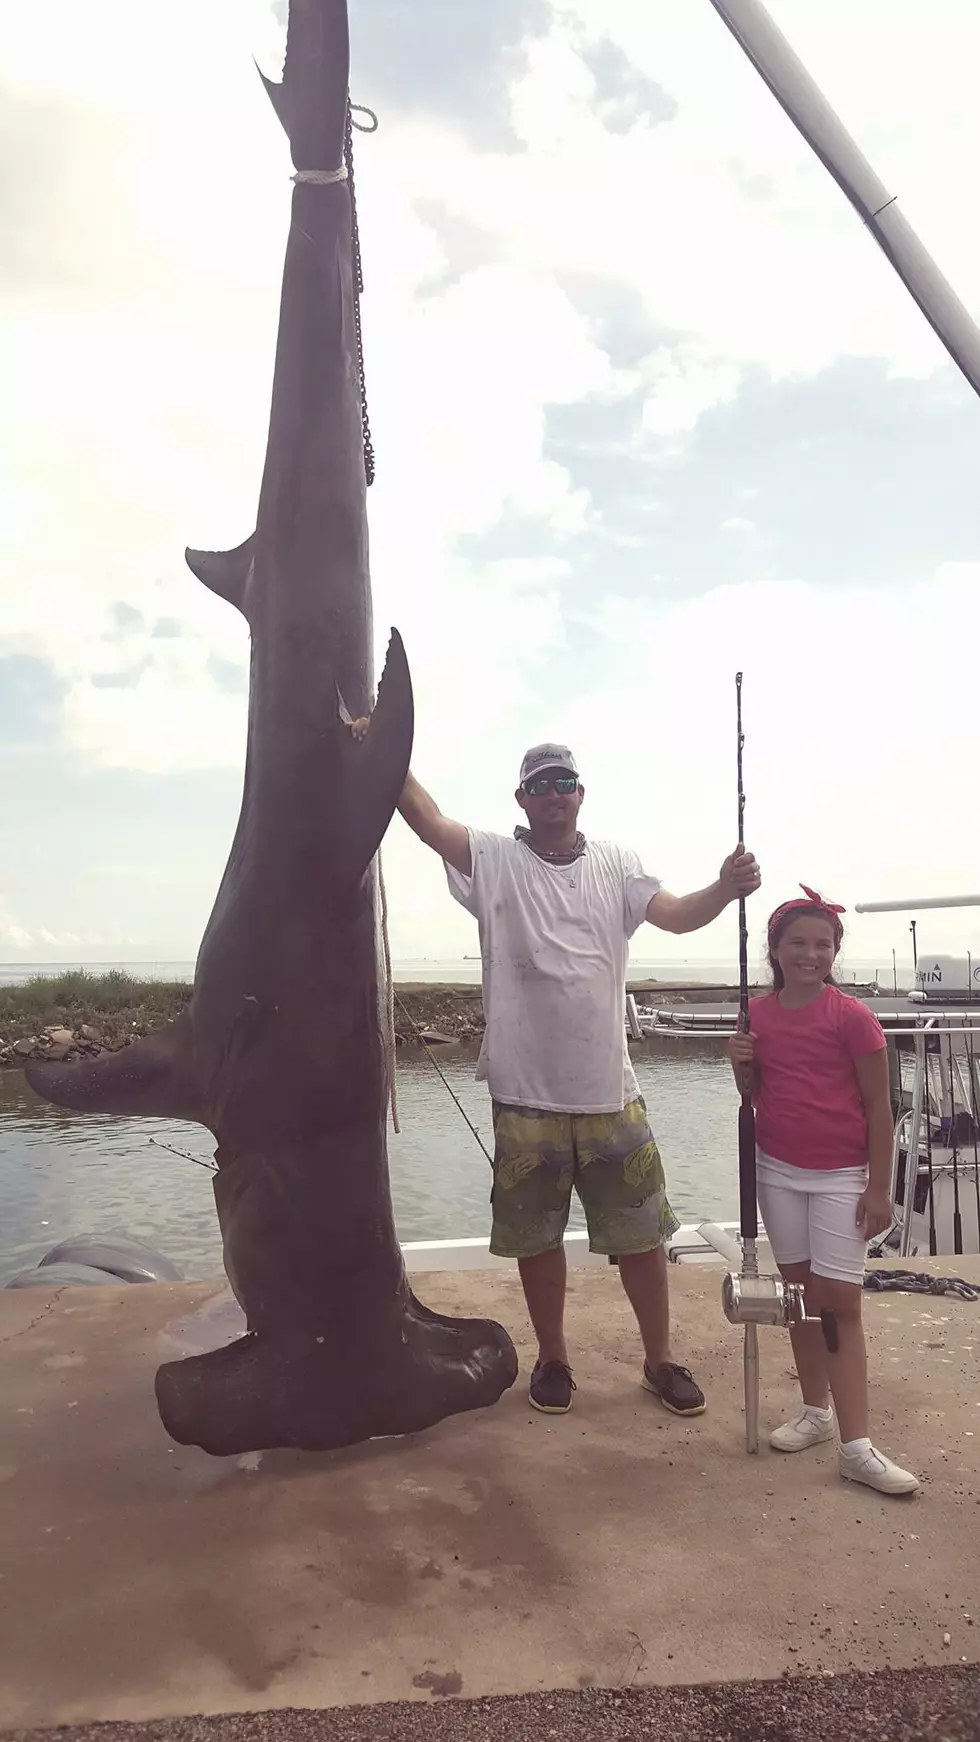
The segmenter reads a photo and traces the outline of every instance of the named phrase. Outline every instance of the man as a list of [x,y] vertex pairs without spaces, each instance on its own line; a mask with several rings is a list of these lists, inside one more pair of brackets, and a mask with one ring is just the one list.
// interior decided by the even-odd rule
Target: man
[[725,860],[715,884],[679,898],[645,873],[636,854],[606,842],[587,842],[577,825],[585,791],[569,747],[547,743],[530,749],[522,761],[516,799],[526,819],[511,838],[478,831],[449,820],[409,772],[398,809],[411,828],[445,863],[451,893],[480,923],[486,1029],[476,1075],[490,1086],[495,1136],[491,1252],[516,1259],[540,1352],[530,1380],[530,1402],[545,1413],[567,1413],[575,1386],[564,1335],[566,1267],[563,1239],[574,1184],[586,1212],[591,1250],[614,1257],[643,1338],[643,1385],[677,1416],[700,1415],[706,1400],[689,1370],[671,1359],[665,1242],[679,1226],[667,1200],[662,1163],[627,1051],[625,1023],[625,987],[629,940],[644,920],[666,932],[685,933],[701,929],[740,895],[754,893],[761,880],[755,859],[741,846]]

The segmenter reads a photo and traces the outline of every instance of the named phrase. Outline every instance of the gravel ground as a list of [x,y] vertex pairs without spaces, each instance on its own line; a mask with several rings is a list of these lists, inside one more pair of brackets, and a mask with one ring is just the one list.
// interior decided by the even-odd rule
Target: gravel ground
[[450,1699],[309,1711],[286,1711],[60,1728],[55,1731],[5,1731],[5,1742],[34,1742],[57,1736],[59,1742],[520,1742],[524,1737],[562,1742],[744,1742],[976,1742],[980,1739],[980,1666],[794,1678],[764,1683],[738,1682],[689,1688],[564,1692],[472,1701]]

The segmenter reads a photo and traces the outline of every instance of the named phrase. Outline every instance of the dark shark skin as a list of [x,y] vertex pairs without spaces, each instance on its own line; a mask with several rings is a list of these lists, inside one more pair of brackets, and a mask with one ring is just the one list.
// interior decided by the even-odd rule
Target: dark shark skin
[[[186,554],[193,573],[243,612],[252,631],[249,718],[242,807],[231,854],[199,952],[193,1000],[175,1024],[117,1053],[72,1065],[29,1065],[28,1080],[38,1095],[71,1109],[184,1118],[205,1124],[217,1138],[215,1190],[227,1275],[248,1319],[248,1335],[226,1348],[160,1367],[156,1380],[157,1407],[171,1437],[220,1455],[284,1446],[320,1450],[422,1430],[451,1414],[492,1405],[516,1379],[517,1357],[507,1333],[493,1322],[446,1319],[424,1309],[408,1286],[392,1215],[386,1149],[388,1067],[380,1008],[375,856],[402,790],[413,744],[413,697],[403,645],[394,631],[373,711],[371,603],[348,187],[300,182],[292,193],[267,452],[255,532],[236,552]],[[283,84],[267,85],[299,171],[335,170],[343,161],[348,109],[349,48],[346,0],[292,0]],[[353,740],[346,712],[372,720],[363,743]]]

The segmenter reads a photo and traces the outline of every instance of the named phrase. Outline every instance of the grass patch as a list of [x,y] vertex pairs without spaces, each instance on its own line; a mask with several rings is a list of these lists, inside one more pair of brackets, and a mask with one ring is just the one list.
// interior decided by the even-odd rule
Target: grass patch
[[156,1027],[176,1016],[192,995],[192,987],[186,983],[138,979],[117,969],[101,974],[90,974],[82,970],[73,970],[53,976],[36,975],[24,983],[0,988],[0,1034],[9,1041],[38,1033],[48,1026],[60,1025],[77,1030],[84,1022],[109,1034],[134,1027],[140,1030]]
[[[11,1050],[15,1042],[30,1039],[41,1041],[46,1028],[62,1027],[77,1033],[84,1025],[94,1031],[93,1037],[114,1048],[173,1022],[190,1000],[194,989],[189,983],[136,978],[118,969],[95,975],[80,968],[54,975],[37,974],[23,983],[0,987],[0,1064],[19,1065]],[[419,1029],[435,1029],[454,1038],[471,1038],[483,1032],[482,998],[479,986],[448,987],[415,983],[397,988],[395,1016],[397,1036],[404,1041],[416,1041]],[[43,1043],[35,1050],[35,1056],[44,1057]]]

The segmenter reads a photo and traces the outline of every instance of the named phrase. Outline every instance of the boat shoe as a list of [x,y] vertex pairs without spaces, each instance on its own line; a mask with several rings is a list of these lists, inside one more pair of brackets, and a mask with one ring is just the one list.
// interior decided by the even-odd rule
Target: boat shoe
[[645,1361],[642,1382],[643,1388],[658,1398],[664,1407],[673,1414],[684,1417],[697,1416],[705,1412],[706,1405],[704,1394],[696,1383],[690,1370],[671,1362],[662,1363],[655,1370]]
[[577,1389],[569,1365],[557,1360],[536,1363],[532,1372],[529,1389],[529,1400],[533,1407],[545,1414],[564,1414],[570,1410],[572,1393]]

